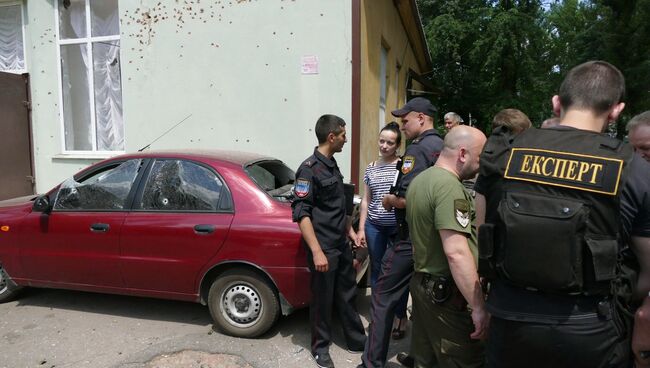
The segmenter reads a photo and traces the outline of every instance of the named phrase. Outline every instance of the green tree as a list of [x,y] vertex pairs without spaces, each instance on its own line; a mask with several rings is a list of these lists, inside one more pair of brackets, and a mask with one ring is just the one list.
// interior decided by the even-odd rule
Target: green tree
[[467,118],[470,112],[479,127],[488,131],[492,116],[501,109],[510,107],[522,110],[537,124],[551,115],[550,97],[556,93],[567,70],[580,63],[596,59],[608,61],[620,68],[627,78],[627,108],[616,129],[619,136],[624,135],[624,123],[632,116],[650,108],[650,37],[650,0],[566,0],[543,4],[537,0],[417,0],[434,67],[431,73],[432,79],[442,93],[436,98],[442,112],[454,111]]
[[438,101],[442,111],[455,111],[466,117],[471,114],[480,128],[488,131],[493,115],[500,110],[509,107],[519,108],[533,118],[543,119],[550,114],[549,96],[547,44],[549,39],[543,28],[541,5],[539,1],[503,1],[457,0],[451,1],[421,0],[419,4],[426,34],[434,65],[433,75],[434,81],[443,92]]

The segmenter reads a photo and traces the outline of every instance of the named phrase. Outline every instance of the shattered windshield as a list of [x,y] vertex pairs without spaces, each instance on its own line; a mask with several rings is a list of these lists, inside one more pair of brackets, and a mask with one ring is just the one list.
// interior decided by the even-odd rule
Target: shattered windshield
[[254,163],[245,167],[245,171],[254,182],[276,200],[285,201],[290,201],[292,198],[292,190],[295,174],[292,170],[279,160],[274,160],[270,161],[262,161]]
[[137,159],[135,160],[130,160],[115,166],[110,166],[89,177],[76,181],[74,177],[68,179],[62,183],[55,199],[54,210],[121,210],[125,208],[126,200],[132,185],[142,165],[142,160]]

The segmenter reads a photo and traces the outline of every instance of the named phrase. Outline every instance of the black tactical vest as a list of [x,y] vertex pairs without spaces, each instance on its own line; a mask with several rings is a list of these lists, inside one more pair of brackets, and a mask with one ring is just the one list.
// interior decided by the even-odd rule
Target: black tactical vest
[[498,220],[495,224],[493,266],[499,277],[526,289],[565,294],[608,295],[612,293],[612,283],[619,275],[618,257],[621,249],[619,231],[619,196],[625,177],[625,169],[634,152],[630,146],[606,135],[574,129],[528,129],[514,139],[503,170],[503,192],[498,208]]

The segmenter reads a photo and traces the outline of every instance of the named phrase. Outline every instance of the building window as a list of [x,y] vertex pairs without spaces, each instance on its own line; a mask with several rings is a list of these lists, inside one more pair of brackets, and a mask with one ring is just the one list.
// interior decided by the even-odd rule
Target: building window
[[381,48],[379,77],[380,87],[379,96],[380,94],[379,105],[379,125],[380,129],[384,127],[385,124],[386,100],[388,84],[387,64],[388,56],[388,49],[382,44]]
[[23,36],[23,28],[22,7],[21,3],[0,3],[0,71],[14,73],[22,73],[26,71],[25,64]]
[[124,131],[120,59],[120,41],[118,0],[57,0],[57,36],[59,51],[63,130],[64,152],[97,152],[124,151]]

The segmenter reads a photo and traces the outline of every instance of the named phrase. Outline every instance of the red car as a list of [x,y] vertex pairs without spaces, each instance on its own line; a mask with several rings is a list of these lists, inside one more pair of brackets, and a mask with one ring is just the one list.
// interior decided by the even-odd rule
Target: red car
[[184,151],[180,152],[149,152],[124,155],[100,162],[82,171],[42,196],[19,198],[0,202],[0,302],[10,300],[22,286],[60,288],[201,302],[208,305],[216,325],[227,334],[244,337],[254,337],[266,332],[282,313],[286,315],[310,302],[309,273],[298,227],[291,220],[291,201],[294,172],[279,160],[255,154],[225,151]]

